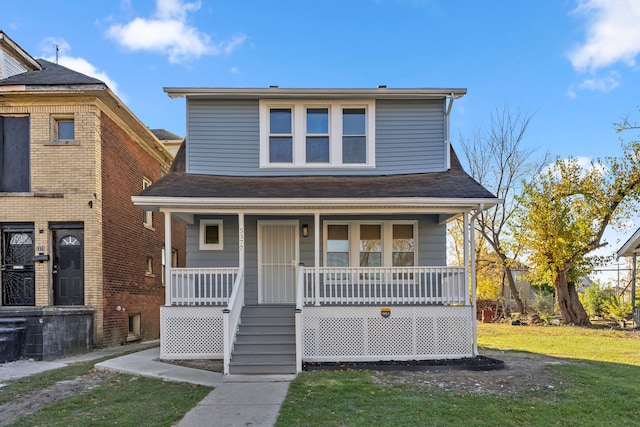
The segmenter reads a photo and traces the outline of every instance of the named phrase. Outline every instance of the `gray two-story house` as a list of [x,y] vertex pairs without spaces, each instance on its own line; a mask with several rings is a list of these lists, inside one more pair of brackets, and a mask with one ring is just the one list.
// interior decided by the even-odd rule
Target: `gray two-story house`
[[[167,239],[171,234],[171,218],[187,224],[186,268],[166,268],[166,305],[161,308],[161,358],[224,358],[225,373],[276,373],[301,371],[304,362],[410,360],[471,357],[477,355],[472,260],[472,220],[475,213],[499,203],[498,199],[464,172],[450,144],[450,116],[454,100],[464,96],[466,89],[395,89],[383,87],[372,89],[294,89],[270,88],[164,88],[171,98],[186,98],[187,136],[170,172],[133,199],[136,206],[164,212]],[[446,256],[446,223],[463,215],[467,242],[465,266],[448,266]]]

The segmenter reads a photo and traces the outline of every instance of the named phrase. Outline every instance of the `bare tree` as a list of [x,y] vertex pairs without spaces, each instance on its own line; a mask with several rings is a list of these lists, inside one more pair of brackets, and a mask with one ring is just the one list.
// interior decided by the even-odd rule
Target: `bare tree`
[[487,128],[478,130],[469,138],[459,137],[470,173],[479,182],[504,202],[491,209],[480,214],[475,225],[477,230],[492,248],[498,257],[509,287],[520,312],[524,313],[526,309],[518,293],[511,268],[517,265],[516,260],[521,249],[517,242],[511,235],[513,229],[514,213],[518,208],[518,202],[515,195],[522,191],[523,184],[536,176],[549,161],[550,156],[546,154],[534,159],[535,149],[525,147],[525,136],[533,116],[505,105],[496,108],[492,114]]

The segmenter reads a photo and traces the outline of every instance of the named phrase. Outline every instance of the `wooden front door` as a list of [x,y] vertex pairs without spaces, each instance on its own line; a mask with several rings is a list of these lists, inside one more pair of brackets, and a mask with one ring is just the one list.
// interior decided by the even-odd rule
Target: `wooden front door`
[[35,271],[33,258],[35,254],[34,249],[34,242],[33,229],[23,228],[3,228],[0,238],[2,247],[1,259],[2,293],[2,303],[6,306],[31,306],[35,305]]
[[259,299],[260,303],[295,303],[296,295],[296,276],[298,261],[298,247],[299,243],[298,236],[298,225],[296,221],[258,221],[258,255]]
[[54,245],[53,279],[54,301],[55,305],[84,305],[84,279],[83,230],[79,229],[57,229],[53,231]]

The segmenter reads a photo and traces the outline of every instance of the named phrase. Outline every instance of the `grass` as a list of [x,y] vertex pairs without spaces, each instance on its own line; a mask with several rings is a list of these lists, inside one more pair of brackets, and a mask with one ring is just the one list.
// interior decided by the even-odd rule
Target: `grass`
[[60,426],[71,427],[124,425],[125,426],[170,426],[182,418],[187,411],[198,403],[212,388],[180,383],[166,382],[154,379],[124,375],[115,375],[86,392],[46,407],[34,414],[22,418],[11,426]]
[[556,373],[559,380],[553,389],[520,392],[513,395],[467,394],[442,391],[438,389],[408,385],[374,384],[366,371],[320,372],[304,372],[292,383],[278,420],[278,426],[362,426],[374,424],[382,426],[412,426],[419,425],[442,426],[483,426],[490,425],[513,426],[633,426],[640,425],[640,335],[604,329],[568,327],[514,327],[504,324],[481,324],[479,328],[479,342],[486,348],[523,351],[550,355],[562,358],[577,359],[582,362],[549,367]]
[[[22,418],[11,426],[72,426],[101,425],[169,426],[181,419],[187,411],[193,407],[213,389],[209,387],[164,381],[127,375],[114,375],[92,388],[80,394],[47,406],[34,414]],[[12,381],[0,390],[0,404],[21,399],[28,394],[52,385],[58,381],[69,380],[89,373],[95,364],[107,358],[86,362],[75,363],[64,367]]]

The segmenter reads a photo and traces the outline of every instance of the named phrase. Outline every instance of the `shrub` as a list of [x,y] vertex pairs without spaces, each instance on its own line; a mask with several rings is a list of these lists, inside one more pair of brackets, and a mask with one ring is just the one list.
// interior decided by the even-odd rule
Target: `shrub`
[[598,317],[596,316],[605,317],[609,312],[606,303],[612,300],[615,296],[614,290],[610,288],[605,288],[597,283],[587,288],[584,293],[579,295],[581,302],[587,313],[591,317]]

